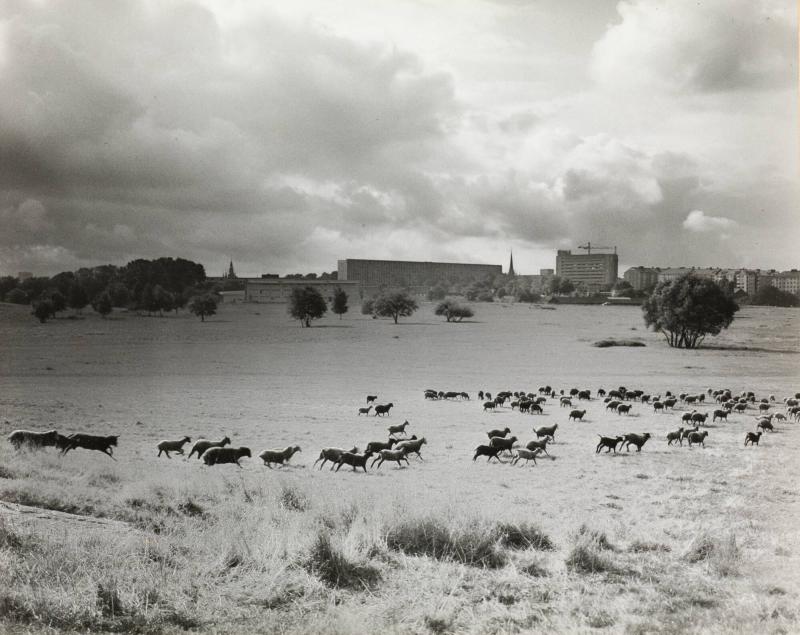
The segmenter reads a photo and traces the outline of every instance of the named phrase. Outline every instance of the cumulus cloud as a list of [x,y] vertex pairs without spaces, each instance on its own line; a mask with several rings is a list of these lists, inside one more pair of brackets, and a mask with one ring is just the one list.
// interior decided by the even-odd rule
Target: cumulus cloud
[[707,215],[701,210],[691,210],[682,224],[683,228],[693,232],[723,232],[725,233],[737,227],[737,222],[727,218]]

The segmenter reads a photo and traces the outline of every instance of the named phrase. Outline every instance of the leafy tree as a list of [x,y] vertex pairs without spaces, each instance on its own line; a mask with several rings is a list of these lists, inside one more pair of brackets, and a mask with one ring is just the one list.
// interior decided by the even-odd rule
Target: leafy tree
[[120,307],[124,307],[129,304],[131,297],[130,291],[128,289],[122,282],[111,282],[105,289],[105,293],[107,293],[113,306]]
[[396,325],[399,317],[407,317],[413,314],[419,308],[416,302],[407,292],[396,290],[385,292],[376,298],[374,304],[374,311],[376,315],[383,317],[392,317]]
[[761,288],[755,293],[751,300],[751,304],[770,306],[791,307],[795,307],[800,306],[800,299],[797,295],[783,291],[773,286],[769,285]]
[[519,302],[530,303],[534,303],[539,302],[541,298],[540,294],[530,290],[525,290],[523,289],[518,292],[516,299]]
[[708,334],[715,335],[730,325],[739,307],[730,294],[725,292],[715,281],[688,273],[678,278],[659,283],[642,307],[646,325],[663,334],[670,347],[685,348],[696,348]]
[[362,302],[361,313],[365,315],[374,315],[374,299],[367,299]]
[[163,311],[171,311],[174,307],[174,298],[173,294],[166,290],[160,285],[156,285],[153,288],[153,292],[152,309],[163,315]]
[[430,288],[427,294],[427,299],[430,301],[444,300],[447,294],[447,289],[441,285],[437,284],[437,285]]
[[43,299],[38,301],[34,304],[32,313],[38,318],[41,323],[45,323],[47,319],[53,316],[55,312],[52,302],[48,299]]
[[474,312],[470,307],[464,306],[451,298],[440,303],[435,310],[435,315],[441,316],[445,316],[447,322],[456,321],[460,322],[464,318],[470,318],[474,316]]
[[5,301],[10,303],[19,304],[29,304],[29,298],[27,294],[20,288],[15,288],[6,293],[5,297]]
[[289,312],[292,317],[301,321],[301,326],[310,327],[310,320],[321,318],[327,311],[327,304],[319,291],[311,286],[307,286],[303,288],[294,288],[290,299]]
[[89,299],[85,289],[76,281],[69,290],[68,301],[69,306],[74,309],[79,313],[81,312],[83,308],[89,304]]
[[570,280],[565,278],[561,279],[558,290],[559,293],[563,295],[568,295],[576,291],[576,285]]
[[105,291],[97,296],[92,303],[93,308],[104,320],[112,311],[112,299],[109,292]]
[[49,298],[50,302],[52,306],[52,317],[55,317],[56,312],[64,311],[67,307],[67,299],[60,291],[56,290],[52,290],[46,294]]
[[506,292],[505,288],[502,287],[498,289],[496,294],[498,298],[502,299],[506,296]]
[[216,314],[217,302],[215,298],[210,294],[206,294],[196,296],[192,299],[189,305],[190,312],[202,318],[201,321],[204,321],[205,317]]
[[12,276],[4,276],[0,278],[0,300],[4,299],[7,293],[17,288],[18,282],[16,278]]
[[332,311],[339,316],[340,320],[342,315],[348,311],[348,298],[346,293],[342,288],[337,288],[334,293]]

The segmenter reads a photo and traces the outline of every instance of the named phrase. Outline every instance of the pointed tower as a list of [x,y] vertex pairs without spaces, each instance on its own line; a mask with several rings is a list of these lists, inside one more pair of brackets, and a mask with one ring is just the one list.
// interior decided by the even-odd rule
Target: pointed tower
[[231,259],[227,276],[228,279],[236,279],[237,277],[235,273],[232,261]]
[[507,275],[511,277],[515,277],[516,274],[514,270],[513,259],[513,250],[511,253],[509,266]]

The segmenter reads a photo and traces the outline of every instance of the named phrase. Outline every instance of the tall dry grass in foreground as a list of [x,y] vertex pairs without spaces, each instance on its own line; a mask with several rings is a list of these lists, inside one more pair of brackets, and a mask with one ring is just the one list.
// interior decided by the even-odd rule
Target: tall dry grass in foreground
[[91,530],[67,521],[1,522],[0,533],[0,623],[3,630],[23,632],[87,631],[174,632],[186,630],[239,633],[253,631],[282,632],[570,632],[605,629],[615,632],[796,632],[800,626],[792,592],[777,584],[759,589],[743,575],[760,552],[757,532],[687,526],[686,531],[669,536],[623,533],[581,523],[550,536],[536,524],[536,509],[517,508],[501,522],[471,509],[468,500],[447,509],[429,511],[417,496],[338,498],[307,488],[299,471],[279,473],[270,487],[232,470],[195,472],[184,486],[133,473],[120,463],[69,469],[51,453],[14,454],[5,449],[0,450],[0,500],[123,521]]

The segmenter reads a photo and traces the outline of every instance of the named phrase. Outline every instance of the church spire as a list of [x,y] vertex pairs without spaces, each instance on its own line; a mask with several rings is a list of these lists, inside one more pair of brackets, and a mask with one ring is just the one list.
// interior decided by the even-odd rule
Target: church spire
[[235,273],[232,261],[231,259],[227,276],[228,279],[236,279],[237,277]]
[[510,261],[507,275],[513,278],[516,274],[514,270],[513,259],[513,252],[512,250],[510,257]]

